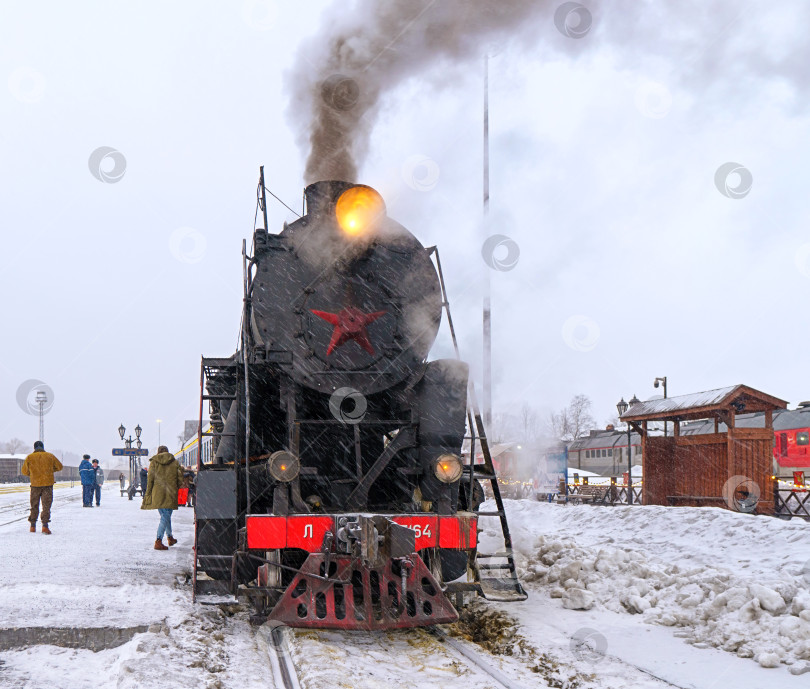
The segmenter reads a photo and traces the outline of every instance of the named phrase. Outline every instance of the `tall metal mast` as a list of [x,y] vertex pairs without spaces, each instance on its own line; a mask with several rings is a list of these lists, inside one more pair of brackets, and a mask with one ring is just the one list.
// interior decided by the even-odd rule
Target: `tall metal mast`
[[269,231],[267,214],[266,193],[265,183],[264,176],[264,166],[260,166],[260,187],[261,195],[260,199],[261,207],[263,212],[264,228],[265,230]]
[[[491,378],[491,317],[490,294],[490,268],[485,265],[483,285],[483,400],[484,422],[486,427],[491,427],[492,409]],[[489,232],[489,123],[488,100],[488,66],[489,54],[484,57],[484,101],[483,124],[483,242],[487,239]]]

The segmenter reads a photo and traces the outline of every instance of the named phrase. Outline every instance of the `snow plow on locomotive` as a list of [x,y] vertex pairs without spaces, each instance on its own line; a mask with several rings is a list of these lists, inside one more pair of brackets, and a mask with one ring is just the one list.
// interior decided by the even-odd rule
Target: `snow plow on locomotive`
[[[240,349],[230,358],[203,358],[201,374],[200,437],[204,404],[208,403],[214,452],[210,462],[197,468],[195,595],[238,593],[249,597],[260,619],[268,617],[291,626],[375,629],[429,625],[458,619],[449,595],[476,591],[505,600],[526,598],[515,572],[505,514],[498,497],[505,547],[502,564],[483,564],[477,552],[479,505],[483,497],[479,479],[495,481],[493,465],[464,467],[460,451],[469,426],[480,444],[487,446],[480,419],[468,406],[468,366],[458,359],[426,361],[447,305],[439,262],[408,230],[388,217],[381,196],[369,187],[337,181],[319,182],[306,187],[306,214],[276,234],[268,234],[262,174],[259,187],[259,205],[264,211],[265,227],[254,231],[251,257],[243,245],[244,295]],[[493,578],[487,570],[504,570]]]

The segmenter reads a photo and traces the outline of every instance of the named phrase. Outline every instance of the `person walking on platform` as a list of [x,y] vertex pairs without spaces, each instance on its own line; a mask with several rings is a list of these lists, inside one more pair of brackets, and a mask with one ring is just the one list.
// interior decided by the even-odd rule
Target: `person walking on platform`
[[178,491],[183,484],[183,470],[180,464],[168,450],[167,446],[159,446],[157,455],[150,459],[147,485],[141,509],[157,509],[160,515],[160,521],[154,546],[154,550],[168,550],[167,546],[163,546],[162,539],[164,532],[168,538],[168,546],[174,545],[178,541],[172,536],[171,513],[178,508]]
[[184,473],[184,484],[188,489],[186,504],[187,507],[194,508],[194,502],[196,489],[194,472],[190,470],[186,470]]
[[119,480],[121,497],[122,496],[123,496],[125,491],[125,487],[126,479],[124,474],[120,472],[119,476]]
[[146,467],[142,466],[139,473],[141,493],[142,500],[146,494],[148,478],[148,471]]
[[83,507],[92,507],[93,496],[96,483],[96,478],[95,471],[90,461],[90,456],[85,454],[82,461],[79,466],[79,470],[83,494]]
[[92,465],[95,473],[96,485],[94,486],[95,506],[100,506],[101,487],[104,482],[104,471],[100,468],[98,459],[92,459]]
[[30,476],[30,532],[36,532],[36,522],[39,515],[41,500],[42,508],[41,516],[42,528],[42,533],[48,535],[52,533],[49,529],[50,514],[53,498],[54,473],[62,470],[63,466],[59,460],[52,454],[44,450],[44,444],[38,440],[34,445],[34,452],[28,455],[24,461],[20,472],[26,476]]

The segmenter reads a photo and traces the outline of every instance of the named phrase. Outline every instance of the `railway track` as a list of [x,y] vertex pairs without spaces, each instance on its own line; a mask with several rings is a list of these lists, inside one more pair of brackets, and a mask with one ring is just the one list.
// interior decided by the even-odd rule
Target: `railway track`
[[[0,484],[0,495],[4,495],[18,493],[28,493],[30,488],[30,484],[7,484],[9,485]],[[54,484],[54,489],[68,488],[76,484],[78,482],[64,481],[62,482],[58,482]]]
[[[27,519],[30,509],[30,504],[27,498],[24,500],[20,500],[0,505],[0,527],[12,524]],[[54,497],[53,506],[61,505],[77,501],[81,499],[81,493],[73,494],[61,494],[55,493]],[[23,490],[7,491],[0,490],[0,495],[14,493],[22,493]],[[70,487],[70,482],[63,484],[56,484],[54,488],[63,488]],[[22,487],[15,486],[28,492],[29,486]]]
[[[530,673],[527,667],[527,682],[520,682],[509,677],[492,664],[492,656],[476,650],[473,644],[460,642],[438,627],[429,627],[424,629],[415,629],[411,631],[418,641],[431,640],[435,645],[434,651],[450,657],[456,662],[472,671],[480,680],[484,674],[491,685],[500,689],[526,689],[537,684],[536,675],[529,677]],[[268,654],[273,672],[276,687],[286,689],[301,689],[299,674],[291,649],[295,646],[295,631],[283,625],[267,627],[262,634],[268,646]],[[468,678],[458,677],[459,685],[469,686]],[[348,686],[339,682],[335,676],[335,686]],[[456,685],[447,684],[448,689]],[[351,672],[350,666],[346,671]]]

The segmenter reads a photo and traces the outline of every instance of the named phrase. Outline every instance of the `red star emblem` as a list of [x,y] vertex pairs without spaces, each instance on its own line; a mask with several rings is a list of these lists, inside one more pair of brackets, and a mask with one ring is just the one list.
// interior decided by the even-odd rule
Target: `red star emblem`
[[310,310],[313,314],[333,325],[334,329],[327,350],[327,355],[331,354],[335,349],[350,340],[355,340],[367,353],[374,355],[374,350],[368,338],[366,326],[378,319],[387,312],[379,311],[366,314],[355,307],[347,306],[336,314],[315,310]]

